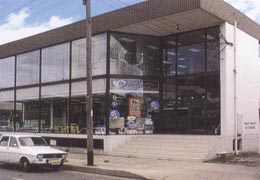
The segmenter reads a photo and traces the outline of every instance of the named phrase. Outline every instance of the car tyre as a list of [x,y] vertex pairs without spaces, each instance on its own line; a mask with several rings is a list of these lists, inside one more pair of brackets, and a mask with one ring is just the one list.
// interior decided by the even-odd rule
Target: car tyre
[[29,172],[31,168],[30,162],[27,160],[29,159],[23,158],[21,161],[22,168],[24,172]]

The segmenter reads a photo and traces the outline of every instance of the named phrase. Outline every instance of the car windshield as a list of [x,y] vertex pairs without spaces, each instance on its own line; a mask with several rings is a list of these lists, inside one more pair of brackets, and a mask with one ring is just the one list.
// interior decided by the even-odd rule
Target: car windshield
[[18,138],[21,145],[22,146],[47,146],[47,144],[45,140],[43,138],[39,137],[21,137],[19,138]]

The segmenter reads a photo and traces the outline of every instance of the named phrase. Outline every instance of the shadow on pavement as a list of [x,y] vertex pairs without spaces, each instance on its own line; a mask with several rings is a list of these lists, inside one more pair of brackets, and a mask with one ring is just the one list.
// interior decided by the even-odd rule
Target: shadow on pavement
[[246,152],[244,153],[240,153],[237,155],[233,153],[226,154],[219,157],[215,159],[206,162],[213,163],[219,163],[232,164],[243,165],[252,167],[260,166],[260,154],[254,153]]

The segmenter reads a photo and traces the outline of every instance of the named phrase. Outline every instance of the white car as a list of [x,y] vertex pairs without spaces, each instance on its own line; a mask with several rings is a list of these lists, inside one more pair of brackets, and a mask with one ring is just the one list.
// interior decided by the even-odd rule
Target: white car
[[34,135],[9,134],[3,134],[0,138],[0,162],[5,163],[20,164],[25,172],[29,171],[32,166],[39,165],[46,166],[50,166],[57,170],[62,166],[65,161],[66,163],[67,152],[62,151],[51,147],[47,145],[46,141],[42,137]]

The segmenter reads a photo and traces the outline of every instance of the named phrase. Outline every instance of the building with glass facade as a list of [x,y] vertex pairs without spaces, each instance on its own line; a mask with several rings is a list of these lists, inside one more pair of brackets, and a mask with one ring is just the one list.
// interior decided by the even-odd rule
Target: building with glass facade
[[[106,147],[105,139],[98,135],[109,136],[136,134],[172,134],[215,136],[219,139],[214,143],[215,151],[232,151],[234,138],[236,131],[244,150],[259,151],[259,111],[260,61],[259,52],[260,26],[221,0],[152,0],[99,16],[93,18],[92,56],[93,62],[93,104],[94,132],[96,136],[96,147]],[[85,22],[81,21],[70,25],[0,46],[0,131],[39,133],[46,137],[64,139],[57,144],[67,146],[80,146],[80,139],[85,138],[86,126],[85,98],[86,94],[86,53]],[[66,143],[65,139],[75,139]],[[236,21],[238,26],[234,26]]]

